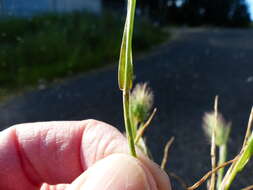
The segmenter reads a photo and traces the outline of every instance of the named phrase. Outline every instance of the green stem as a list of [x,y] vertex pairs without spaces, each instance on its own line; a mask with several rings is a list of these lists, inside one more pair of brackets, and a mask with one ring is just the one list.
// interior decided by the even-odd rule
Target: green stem
[[127,135],[129,146],[132,156],[137,157],[134,144],[134,129],[132,124],[132,120],[130,108],[129,103],[130,105],[130,92],[132,87],[133,75],[132,54],[132,39],[134,23],[135,8],[136,4],[136,0],[128,0],[128,6],[127,17],[126,19],[122,42],[120,56],[119,68],[118,79],[119,83],[119,87],[123,92],[123,101],[124,117],[125,127]]
[[135,147],[133,135],[133,133],[130,120],[130,116],[129,101],[129,91],[123,91],[123,100],[124,114],[125,128],[126,126],[127,137],[131,153],[132,156],[137,157]]
[[[131,89],[127,88],[130,80],[128,73],[129,73],[128,68],[128,64],[131,64],[127,61],[129,60],[129,56],[132,56],[132,41],[134,22],[136,0],[129,0],[128,3],[128,13],[127,17],[126,26],[127,30],[128,30],[126,38],[126,55],[125,60],[126,58],[125,70],[125,74],[124,79],[125,77],[124,84],[123,97],[124,117],[126,131],[129,145],[132,156],[137,157],[135,148],[134,139],[133,127],[131,125],[131,116],[129,104],[130,102],[130,90]],[[130,60],[132,60],[132,57],[130,57]]]
[[245,145],[245,149],[244,149],[236,162],[231,166],[223,180],[219,190],[229,190],[230,187],[233,181],[238,173],[239,172],[243,170],[243,169],[250,159],[253,153],[253,133],[252,133],[248,140],[247,144]]
[[129,28],[128,26],[129,32],[129,36],[127,36],[127,47],[129,52],[132,51],[132,38],[133,34],[134,22],[135,12],[136,4],[136,0],[129,0],[128,8],[131,10],[129,12],[130,16],[128,22]]
[[[212,130],[212,136],[211,151],[211,159],[212,171],[216,166],[216,148],[215,139],[216,141],[215,137],[214,128]],[[211,176],[209,190],[215,190],[215,183],[216,177],[216,173],[213,173]]]
[[[227,155],[227,146],[228,145],[224,144],[220,146],[219,149],[219,159],[218,166],[223,165],[221,164],[225,163]],[[217,190],[219,189],[222,182],[222,181],[224,174],[224,168],[222,168],[218,171],[217,184]]]

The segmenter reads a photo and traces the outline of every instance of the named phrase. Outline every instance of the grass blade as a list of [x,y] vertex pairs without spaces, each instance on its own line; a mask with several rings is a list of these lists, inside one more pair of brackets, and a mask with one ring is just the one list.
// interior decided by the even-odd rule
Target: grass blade
[[[118,73],[118,80],[119,88],[122,90],[126,89],[130,90],[132,87],[133,70],[132,55],[132,51],[128,52],[127,49],[127,45],[126,41],[127,37],[127,24],[126,22],[125,27],[122,42],[120,54],[119,66]],[[132,80],[130,80],[126,81],[126,76],[127,74],[127,78]],[[127,83],[125,88],[125,83]]]
[[134,23],[135,8],[136,4],[136,0],[128,0],[128,8],[126,21],[123,36],[121,48],[119,66],[118,75],[118,79],[119,87],[123,92],[123,101],[124,119],[127,137],[131,153],[132,156],[137,157],[135,148],[134,137],[134,133],[135,133],[134,129],[131,124],[131,113],[129,103],[130,105],[130,91],[132,87],[133,75],[132,51],[132,39]]
[[239,158],[234,165],[229,171],[225,177],[221,185],[221,186],[220,190],[228,190],[230,187],[233,181],[238,173],[239,172],[243,170],[243,169],[246,165],[252,156],[253,152],[253,133],[252,133],[248,140],[247,144],[246,144],[245,148],[239,157]]
[[118,78],[119,88],[122,90],[129,90],[132,88],[133,72],[132,50],[132,41],[134,22],[135,8],[136,4],[136,0],[128,0],[128,8],[126,21],[123,36],[121,48],[119,66],[118,74]]

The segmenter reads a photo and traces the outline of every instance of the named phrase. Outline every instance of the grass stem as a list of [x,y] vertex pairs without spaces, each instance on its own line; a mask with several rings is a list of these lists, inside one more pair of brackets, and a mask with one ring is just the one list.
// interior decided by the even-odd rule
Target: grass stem
[[166,144],[165,148],[164,149],[164,153],[161,165],[161,169],[164,170],[166,166],[168,159],[168,153],[171,146],[175,139],[175,137],[172,137]]
[[187,188],[187,190],[194,190],[196,189],[201,185],[214,173],[215,173],[222,168],[226,167],[228,165],[233,163],[238,160],[238,157],[237,157],[232,160],[226,162],[212,170],[207,173],[198,181],[193,185],[192,186]]
[[128,143],[129,143],[130,151],[132,156],[137,157],[133,135],[133,133],[130,120],[130,111],[129,107],[130,93],[129,91],[123,91],[123,100],[124,116],[125,126],[127,135]]
[[126,20],[125,25],[122,42],[121,49],[119,67],[119,76],[118,80],[120,89],[123,91],[123,101],[124,119],[126,132],[130,150],[132,156],[137,157],[136,150],[135,151],[134,135],[136,131],[135,132],[131,121],[130,100],[130,92],[132,87],[133,79],[133,75],[132,54],[132,39],[134,23],[136,0],[128,0],[128,7]]
[[253,107],[252,107],[249,119],[246,133],[243,145],[243,148],[245,148],[247,142],[249,137],[252,130],[253,122]]
[[235,178],[238,173],[239,172],[243,170],[243,169],[250,159],[253,153],[253,133],[252,133],[247,142],[245,147],[241,153],[239,155],[238,159],[231,167],[224,178],[222,182],[221,186],[219,190],[229,190],[230,187]]
[[143,135],[145,131],[151,122],[153,118],[154,117],[156,112],[157,112],[157,109],[155,108],[150,116],[144,125],[140,127],[138,131],[137,130],[137,135],[135,139],[135,144],[138,144],[139,141]]
[[[228,145],[224,144],[220,146],[219,149],[219,160],[218,165],[222,165],[226,160],[227,154],[227,146]],[[222,168],[218,171],[217,178],[217,190],[219,189],[222,182],[222,181],[224,174],[224,168]]]
[[251,185],[249,186],[242,189],[243,190],[253,190],[253,185]]
[[230,167],[222,181],[219,190],[228,190],[230,187],[238,172],[240,172],[244,167],[250,159],[253,153],[253,133],[250,131],[252,131],[253,117],[253,106],[250,115],[246,133],[242,148],[239,155],[238,156],[238,161],[234,162]]
[[[217,127],[218,115],[218,96],[216,96],[215,99],[214,105],[215,121],[215,127],[212,128],[212,132],[211,147],[211,157],[212,171],[216,166],[216,150],[215,133],[215,128]],[[215,183],[216,177],[216,173],[213,173],[211,177],[210,186],[209,185],[209,190],[215,190]]]

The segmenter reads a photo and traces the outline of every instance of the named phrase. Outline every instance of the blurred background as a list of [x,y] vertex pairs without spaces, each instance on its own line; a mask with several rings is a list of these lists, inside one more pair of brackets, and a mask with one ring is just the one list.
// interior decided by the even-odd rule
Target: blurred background
[[[147,143],[156,162],[160,164],[163,153],[163,148],[169,138],[173,136],[177,138],[170,151],[169,161],[167,169],[182,177],[188,185],[191,185],[210,169],[209,143],[202,130],[202,118],[205,112],[213,110],[214,95],[220,95],[219,109],[227,121],[232,122],[232,130],[229,145],[229,154],[228,159],[232,159],[240,149],[246,128],[250,110],[253,103],[253,32],[252,28],[253,10],[253,0],[137,0],[136,19],[134,37],[134,51],[135,83],[147,82],[153,91],[155,99],[154,106],[159,109],[146,134]],[[123,121],[121,93],[117,85],[117,65],[126,11],[126,1],[110,0],[0,0],[0,122],[1,130],[17,123],[59,120],[79,120],[92,118],[104,121],[111,124],[120,130],[124,129]],[[232,188],[236,189],[251,185],[253,175],[251,162],[246,170],[238,176]],[[182,189],[180,185],[176,180],[171,180],[175,189]]]

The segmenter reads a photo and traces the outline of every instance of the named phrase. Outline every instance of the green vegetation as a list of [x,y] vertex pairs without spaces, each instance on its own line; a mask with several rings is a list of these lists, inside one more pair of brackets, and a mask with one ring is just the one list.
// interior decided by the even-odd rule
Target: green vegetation
[[[21,89],[38,84],[39,81],[49,82],[53,80],[107,65],[117,61],[120,48],[121,35],[123,31],[122,19],[117,15],[108,14],[96,15],[85,13],[76,13],[57,15],[52,14],[37,16],[29,19],[21,18],[13,18],[0,21],[0,84],[1,88],[0,93],[0,97],[11,92],[15,89]],[[137,20],[133,48],[137,53],[147,49],[156,44],[163,42],[167,38],[168,34],[145,20]]]
[[137,157],[137,155],[135,149],[135,143],[134,141],[136,132],[136,128],[132,125],[131,120],[130,98],[130,93],[132,88],[133,80],[133,65],[132,44],[133,31],[135,14],[136,0],[129,0],[128,2],[127,13],[124,30],[121,47],[119,64],[118,73],[118,81],[119,87],[122,91],[123,101],[123,107],[124,115],[125,127],[129,146],[132,156]]
[[[120,90],[122,90],[125,127],[130,152],[132,156],[138,158],[136,147],[138,147],[149,157],[148,149],[143,138],[143,134],[153,117],[156,111],[156,108],[151,115],[150,113],[153,101],[153,95],[145,83],[144,85],[137,84],[135,88],[132,91],[133,83],[133,75],[132,40],[134,25],[135,10],[136,0],[128,0],[128,8],[121,46],[120,57],[118,72],[118,81]],[[210,113],[206,113],[203,118],[203,125],[205,132],[211,143],[211,149],[210,153],[211,159],[211,171],[207,173],[207,174],[191,187],[187,187],[182,179],[174,174],[174,178],[178,180],[184,189],[189,190],[195,190],[210,177],[211,177],[207,184],[207,190],[229,190],[238,173],[242,171],[252,157],[253,155],[253,134],[252,130],[253,124],[253,108],[252,108],[243,144],[239,154],[232,160],[227,161],[227,145],[231,128],[231,123],[227,123],[223,118],[221,114],[218,110],[218,96],[215,96],[214,111]],[[161,165],[161,169],[164,169],[167,161],[167,156],[169,148],[174,139],[173,137],[166,145],[164,151],[164,158]],[[224,167],[229,164],[231,165],[224,175]],[[216,149],[218,146],[219,153],[218,157],[216,157]],[[252,189],[252,186],[250,186],[244,189]]]

